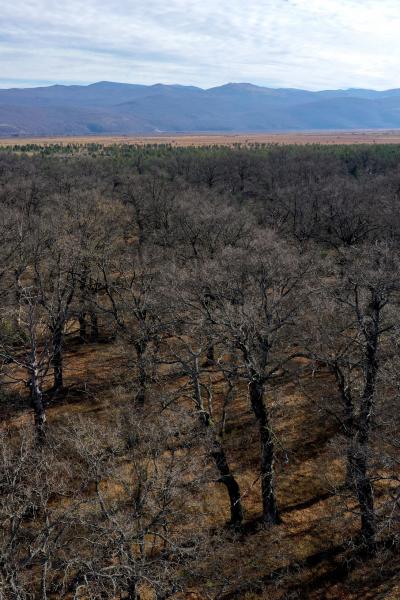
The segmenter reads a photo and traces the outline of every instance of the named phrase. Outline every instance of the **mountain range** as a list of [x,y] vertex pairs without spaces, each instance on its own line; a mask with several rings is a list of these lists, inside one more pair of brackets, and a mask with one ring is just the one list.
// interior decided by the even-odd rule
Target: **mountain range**
[[89,85],[56,85],[45,87],[0,90],[0,137],[23,136],[110,134],[149,134],[194,132],[262,132],[327,130],[382,129],[400,128],[400,89],[381,91],[359,89],[312,91],[287,88],[274,89],[246,83],[232,83],[208,89],[189,86],[156,84],[149,86],[109,82],[100,82]]

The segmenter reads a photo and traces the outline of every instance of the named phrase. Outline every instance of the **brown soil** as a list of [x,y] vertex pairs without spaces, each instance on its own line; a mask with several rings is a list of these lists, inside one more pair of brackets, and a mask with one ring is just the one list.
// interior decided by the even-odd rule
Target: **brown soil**
[[[294,363],[289,372],[278,378],[275,386],[268,391],[273,409],[278,454],[277,469],[278,498],[282,511],[282,525],[266,530],[260,523],[261,508],[257,468],[259,447],[256,424],[248,402],[246,385],[240,388],[227,424],[227,445],[228,457],[241,487],[246,518],[243,534],[233,540],[224,532],[228,514],[225,492],[221,485],[211,483],[203,497],[198,497],[190,503],[196,513],[207,513],[207,527],[223,535],[224,543],[215,546],[215,554],[202,566],[204,579],[209,581],[206,597],[194,585],[181,599],[203,600],[207,598],[261,600],[309,599],[314,600],[400,599],[398,584],[392,566],[387,578],[382,578],[381,563],[365,565],[360,561],[346,562],[346,543],[358,529],[358,519],[354,512],[354,504],[337,493],[344,476],[343,463],[336,457],[335,442],[337,438],[337,423],[315,404],[315,399],[333,402],[329,377],[323,373],[316,377],[307,372],[307,365]],[[128,376],[119,347],[112,343],[78,345],[72,339],[65,356],[67,393],[47,408],[49,424],[68,420],[72,414],[91,414],[105,424],[115,408],[116,391]],[[21,408],[13,415],[7,415],[8,423],[18,427],[32,418],[29,408]],[[216,406],[222,391],[220,376],[210,370],[210,376],[214,382]]]

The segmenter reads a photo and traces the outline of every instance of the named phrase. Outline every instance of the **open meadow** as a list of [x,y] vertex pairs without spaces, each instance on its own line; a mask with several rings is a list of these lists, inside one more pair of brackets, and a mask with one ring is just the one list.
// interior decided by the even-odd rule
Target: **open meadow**
[[357,131],[310,132],[288,133],[210,134],[169,134],[145,136],[104,136],[100,135],[84,136],[44,137],[24,137],[0,138],[0,147],[21,146],[33,144],[37,146],[58,144],[63,145],[75,144],[80,145],[90,144],[111,145],[119,144],[136,145],[170,145],[178,147],[218,146],[248,146],[260,144],[297,145],[315,144],[330,145],[379,144],[400,144],[400,131],[377,130],[369,131],[361,130]]

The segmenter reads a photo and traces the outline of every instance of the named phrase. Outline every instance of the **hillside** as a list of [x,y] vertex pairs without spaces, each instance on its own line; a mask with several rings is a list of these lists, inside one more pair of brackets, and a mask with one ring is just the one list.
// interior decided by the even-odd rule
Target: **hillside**
[[139,134],[193,132],[255,132],[366,129],[394,129],[400,127],[400,90],[379,91],[356,89],[313,92],[294,89],[274,89],[257,86],[247,83],[232,83],[208,89],[186,86],[157,84],[150,86],[104,82],[100,82],[87,86],[64,86],[60,85],[25,89],[0,89],[0,137],[25,136],[107,134]]

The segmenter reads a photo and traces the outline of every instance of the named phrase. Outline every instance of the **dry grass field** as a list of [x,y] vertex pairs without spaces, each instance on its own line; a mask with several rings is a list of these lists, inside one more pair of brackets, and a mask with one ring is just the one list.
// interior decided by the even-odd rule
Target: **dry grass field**
[[242,145],[247,146],[256,144],[301,145],[311,144],[332,145],[377,144],[400,144],[400,131],[396,130],[391,131],[385,130],[361,131],[314,132],[284,133],[237,134],[186,134],[147,136],[94,136],[46,137],[0,138],[0,146],[9,146],[33,144],[43,145],[62,144],[82,144],[97,143],[103,145],[124,144],[133,145],[166,144],[178,147],[203,146],[217,145],[226,146]]

